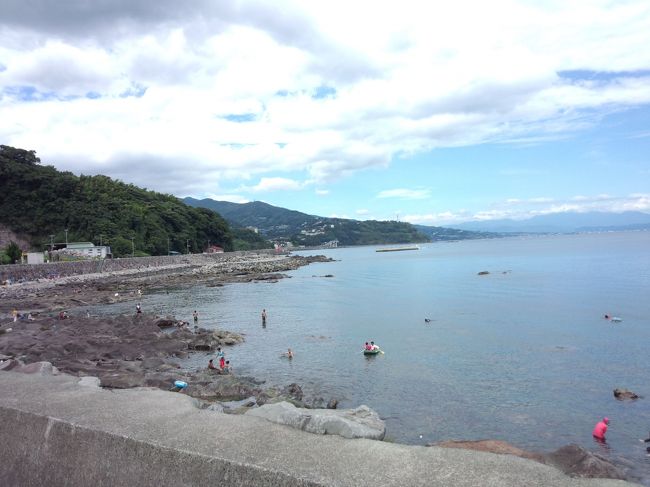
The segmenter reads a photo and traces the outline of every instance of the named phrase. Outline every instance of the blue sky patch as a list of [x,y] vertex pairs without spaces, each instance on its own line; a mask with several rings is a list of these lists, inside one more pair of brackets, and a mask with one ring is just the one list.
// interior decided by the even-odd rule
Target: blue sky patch
[[315,92],[312,96],[312,98],[317,99],[319,99],[331,97],[335,97],[336,93],[336,89],[328,86],[323,85],[316,88]]
[[565,71],[560,71],[557,73],[560,78],[563,78],[578,81],[608,81],[619,78],[634,78],[648,76],[650,75],[650,70],[626,71],[602,71],[580,70],[567,70]]
[[121,98],[134,97],[138,98],[143,97],[147,90],[147,87],[139,84],[132,84],[130,87],[119,95]]
[[252,113],[244,113],[240,114],[229,114],[221,117],[229,121],[239,123],[251,122],[256,120],[256,114]]
[[40,92],[35,86],[22,85],[20,86],[11,86],[7,87],[3,90],[3,94],[16,98],[21,101],[31,102],[34,101],[46,101],[54,99],[59,99],[55,92]]

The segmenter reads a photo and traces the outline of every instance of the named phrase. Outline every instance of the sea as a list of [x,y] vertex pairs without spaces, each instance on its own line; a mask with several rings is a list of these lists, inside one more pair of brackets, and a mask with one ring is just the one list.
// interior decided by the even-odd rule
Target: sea
[[[147,295],[142,300],[143,310],[192,321],[192,311],[198,311],[202,328],[221,328],[244,334],[247,341],[225,351],[236,373],[265,380],[270,385],[300,384],[309,400],[337,398],[342,409],[364,404],[376,410],[387,424],[386,440],[418,446],[445,440],[497,439],[536,452],[548,452],[573,442],[601,454],[624,466],[634,479],[650,486],[650,457],[646,456],[646,444],[638,440],[650,437],[650,231],[518,237],[423,244],[418,250],[377,253],[378,246],[371,246],[295,252],[330,256],[334,262],[312,264],[288,273],[288,278],[276,281],[169,290],[169,294]],[[611,420],[606,444],[595,443],[590,432],[604,415]],[[613,396],[613,388],[627,388],[643,397],[633,401],[618,401]],[[198,353],[183,362],[183,367],[196,368],[207,366],[208,354]],[[385,353],[369,357],[362,355],[363,344],[373,340]],[[280,356],[290,347],[296,355],[291,361]],[[261,323],[262,308],[269,314],[265,328]],[[605,314],[622,318],[617,324],[604,318]]]

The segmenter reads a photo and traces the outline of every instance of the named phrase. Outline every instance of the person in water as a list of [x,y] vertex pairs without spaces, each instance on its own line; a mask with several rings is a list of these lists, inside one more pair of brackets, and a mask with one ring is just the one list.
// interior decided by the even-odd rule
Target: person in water
[[262,322],[263,325],[266,325],[267,314],[265,309],[263,309],[261,314]]
[[136,312],[137,314],[141,314],[142,313],[141,309],[141,305],[142,304],[138,303],[136,305]]
[[592,433],[593,437],[598,440],[605,441],[605,436],[608,428],[609,420],[606,416],[596,424],[594,428]]
[[232,368],[229,361],[226,361],[224,365],[224,367],[222,367],[223,373],[229,374],[232,373]]
[[367,350],[372,350],[372,349],[371,345],[367,342],[365,342],[365,344],[364,349]]
[[219,359],[219,366],[221,370],[223,370],[227,362],[225,360],[225,355],[221,355]]
[[380,348],[376,345],[375,345],[374,341],[371,341],[370,344],[370,348],[371,346],[370,350],[376,350]]
[[208,365],[208,369],[217,369],[217,366],[216,368],[213,362],[213,359],[210,359]]
[[289,359],[292,359],[294,355],[291,349],[292,348],[288,348],[287,352],[283,353],[283,356],[285,356]]
[[198,314],[196,310],[194,310],[193,313],[193,320],[195,324],[198,322]]

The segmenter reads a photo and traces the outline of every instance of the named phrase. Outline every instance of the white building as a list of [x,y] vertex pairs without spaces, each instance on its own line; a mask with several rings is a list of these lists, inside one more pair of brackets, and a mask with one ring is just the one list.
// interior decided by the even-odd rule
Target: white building
[[90,242],[76,242],[72,243],[67,243],[65,249],[68,251],[80,256],[90,258],[106,258],[111,255],[111,250],[109,246],[96,246]]

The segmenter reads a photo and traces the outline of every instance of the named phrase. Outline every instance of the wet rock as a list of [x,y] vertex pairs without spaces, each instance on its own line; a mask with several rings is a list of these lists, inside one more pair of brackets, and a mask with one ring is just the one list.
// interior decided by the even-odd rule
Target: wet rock
[[189,385],[186,391],[187,394],[197,399],[214,401],[217,400],[235,401],[244,399],[252,396],[256,396],[262,392],[260,385],[262,382],[250,377],[242,376],[211,374],[199,374],[191,376],[188,380]]
[[385,435],[385,425],[376,412],[364,405],[354,409],[343,410],[309,409],[297,408],[286,401],[273,404],[267,404],[249,411],[245,415],[259,417],[275,423],[282,424],[316,434],[333,434],[348,438],[365,438],[382,440]]
[[635,400],[640,398],[640,396],[639,396],[633,392],[623,388],[617,388],[613,390],[614,397],[619,400],[627,400],[625,399]]
[[171,317],[167,317],[163,318],[158,318],[154,320],[154,324],[160,328],[170,328],[176,326],[177,321],[175,318]]
[[156,357],[150,357],[142,360],[142,368],[147,369],[157,369],[165,364],[164,360],[162,358]]
[[338,404],[338,400],[334,398],[331,398],[327,404],[326,408],[329,409],[336,409]]
[[0,362],[0,370],[9,371],[13,369],[22,365],[18,360],[13,359],[10,359]]
[[289,397],[298,401],[302,401],[303,397],[303,392],[300,386],[295,383],[291,383],[283,389],[281,395],[286,396],[284,397]]
[[545,456],[546,463],[554,466],[558,468],[568,475],[576,477],[622,479],[626,479],[625,473],[608,460],[579,446],[580,445],[570,444],[559,449]]

